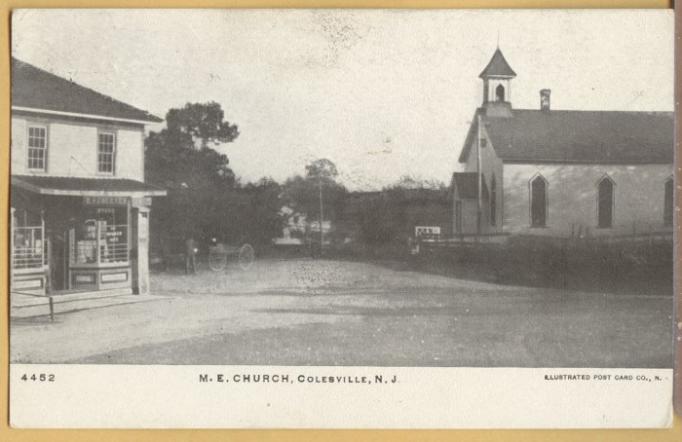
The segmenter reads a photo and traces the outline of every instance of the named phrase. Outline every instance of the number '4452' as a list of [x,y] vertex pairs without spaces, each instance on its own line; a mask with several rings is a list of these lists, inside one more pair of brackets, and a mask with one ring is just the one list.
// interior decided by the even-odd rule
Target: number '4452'
[[55,380],[55,375],[53,374],[48,374],[42,373],[38,374],[32,373],[34,374],[28,374],[24,373],[21,377],[20,379],[24,381],[48,382],[54,382]]

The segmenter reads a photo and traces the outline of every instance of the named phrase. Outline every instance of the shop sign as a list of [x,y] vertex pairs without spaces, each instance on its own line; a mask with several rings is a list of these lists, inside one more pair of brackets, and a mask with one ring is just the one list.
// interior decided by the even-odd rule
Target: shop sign
[[42,288],[43,284],[41,279],[33,279],[29,280],[14,281],[11,288],[18,289],[27,289]]
[[102,274],[101,276],[101,280],[103,283],[110,282],[123,282],[128,280],[128,275],[125,271],[121,273],[110,273]]
[[77,283],[88,283],[90,284],[95,283],[95,275],[93,274],[75,274],[74,277],[74,281]]
[[132,200],[132,206],[135,207],[148,207],[152,205],[152,198],[150,197],[133,197]]
[[115,243],[119,242],[122,238],[124,232],[121,230],[113,230],[105,232],[105,235],[108,243]]
[[128,205],[128,197],[104,196],[85,196],[84,199],[84,204],[87,205],[103,206],[122,205]]

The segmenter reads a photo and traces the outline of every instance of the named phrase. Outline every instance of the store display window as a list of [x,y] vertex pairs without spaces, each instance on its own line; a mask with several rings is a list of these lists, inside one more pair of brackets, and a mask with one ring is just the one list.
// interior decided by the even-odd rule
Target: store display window
[[70,262],[73,266],[124,263],[129,262],[128,213],[127,207],[92,207],[85,210],[84,217],[72,231],[70,249]]

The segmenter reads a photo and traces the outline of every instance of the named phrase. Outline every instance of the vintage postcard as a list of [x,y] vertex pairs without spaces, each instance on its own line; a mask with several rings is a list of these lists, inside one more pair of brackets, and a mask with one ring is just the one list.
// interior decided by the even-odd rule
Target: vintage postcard
[[666,428],[672,424],[673,343],[674,116],[673,11],[665,10],[18,10],[12,13],[11,84],[10,421],[17,428]]

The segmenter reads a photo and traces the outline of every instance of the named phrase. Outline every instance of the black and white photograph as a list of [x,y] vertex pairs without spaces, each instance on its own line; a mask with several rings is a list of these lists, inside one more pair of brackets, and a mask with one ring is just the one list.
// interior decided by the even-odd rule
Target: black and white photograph
[[[456,417],[459,391],[493,406],[512,400],[493,385],[510,384],[505,368],[529,376],[528,403],[544,397],[562,410],[549,419],[538,411],[518,409],[519,421],[490,422],[489,426],[529,427],[670,426],[673,355],[674,105],[673,10],[128,10],[22,9],[13,11],[11,53],[10,406],[14,424],[27,426],[296,427],[481,427],[485,409]],[[243,418],[192,419],[157,411],[158,422],[129,414],[114,386],[97,399],[121,412],[91,417],[97,412],[45,413],[43,407],[63,408],[86,390],[67,370],[83,373],[144,373],[148,380],[169,370],[186,370],[191,381],[176,394],[228,396]],[[395,417],[342,417],[331,404],[324,417],[312,418],[313,412],[347,391],[360,408],[402,409]],[[565,390],[594,399],[594,408],[620,403],[613,416],[573,407]],[[299,393],[316,396],[299,415],[286,406]],[[269,397],[248,407],[236,405],[252,394]],[[448,369],[460,374],[451,386],[443,379]],[[400,419],[419,405],[424,416]],[[642,397],[658,405],[642,410]]]

